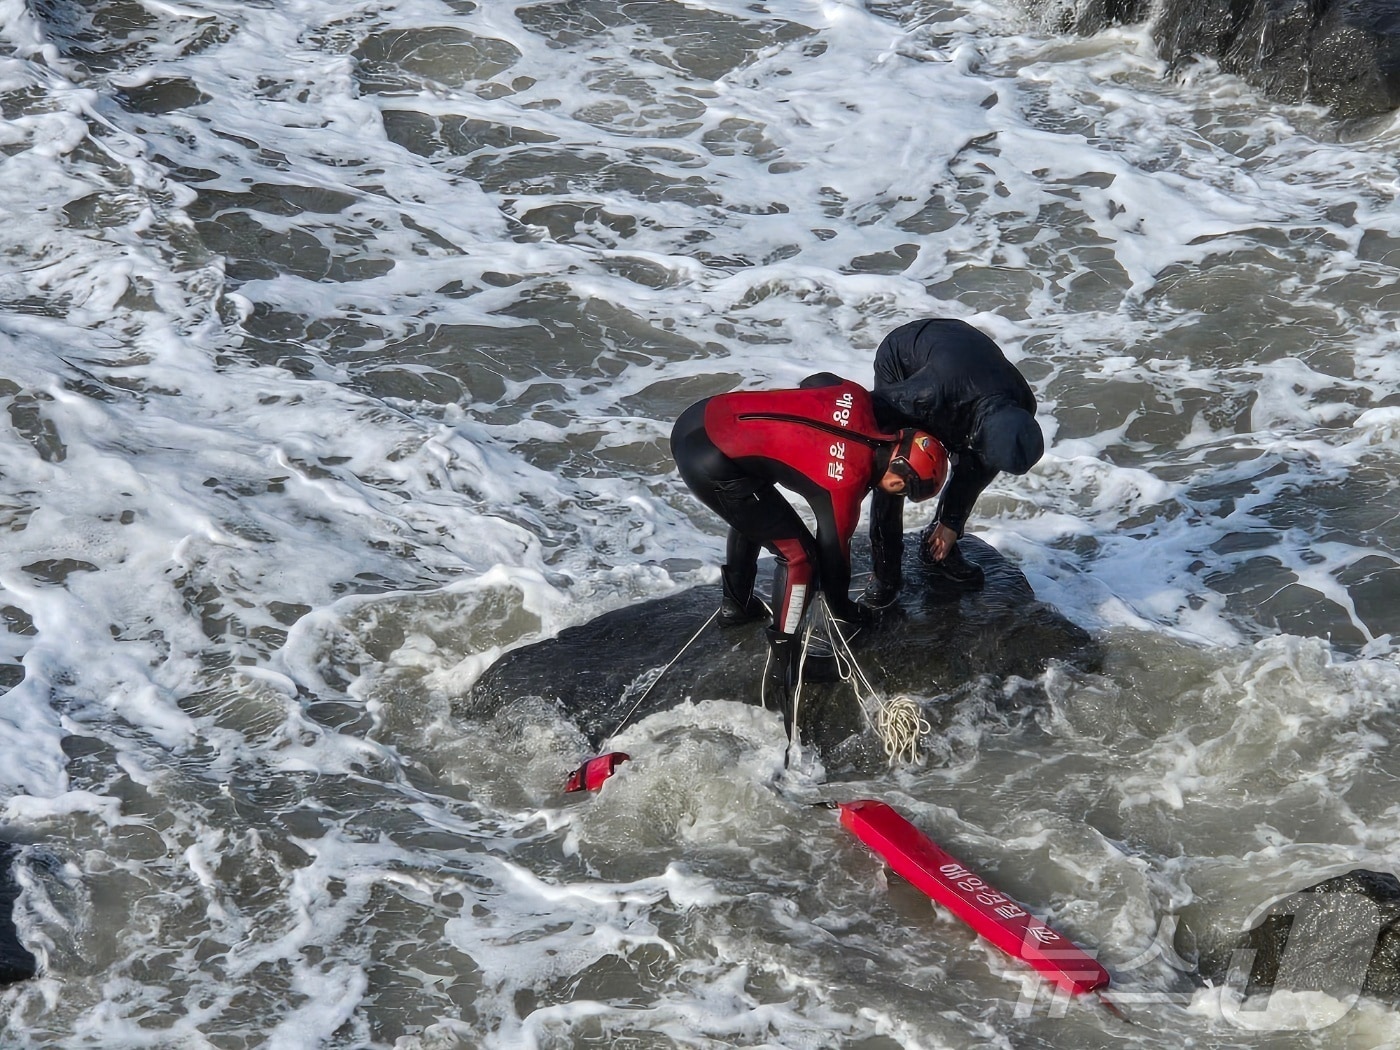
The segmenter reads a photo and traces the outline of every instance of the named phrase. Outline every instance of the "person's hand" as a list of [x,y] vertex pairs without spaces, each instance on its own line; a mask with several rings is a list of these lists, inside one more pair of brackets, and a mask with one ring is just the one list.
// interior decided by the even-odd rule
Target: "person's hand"
[[940,562],[946,557],[958,539],[957,532],[941,523],[939,523],[925,535],[925,547],[923,552],[925,559]]

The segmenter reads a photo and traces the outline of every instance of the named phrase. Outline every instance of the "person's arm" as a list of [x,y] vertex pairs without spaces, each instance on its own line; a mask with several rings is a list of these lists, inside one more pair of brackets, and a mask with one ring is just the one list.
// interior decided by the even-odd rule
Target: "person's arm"
[[850,533],[854,531],[855,514],[842,515],[850,520],[849,530],[843,532],[831,499],[810,501],[817,521],[816,537],[819,562],[819,585],[834,616],[844,621],[861,622],[867,615],[849,595],[851,571],[849,553]]
[[937,517],[938,522],[961,537],[965,528],[966,522],[978,497],[996,476],[998,472],[972,454],[962,454],[959,458],[951,477],[940,499]]
[[818,529],[817,542],[820,564],[819,584],[833,615],[844,621],[859,622],[865,617],[862,611],[849,595],[851,569],[848,555],[839,542],[832,542],[830,530]]

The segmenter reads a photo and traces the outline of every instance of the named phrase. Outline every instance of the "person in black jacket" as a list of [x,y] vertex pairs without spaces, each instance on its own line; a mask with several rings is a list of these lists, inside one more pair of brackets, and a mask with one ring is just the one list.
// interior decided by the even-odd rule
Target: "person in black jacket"
[[[877,422],[886,429],[913,427],[932,433],[954,458],[954,469],[940,499],[935,520],[921,535],[921,555],[942,567],[949,577],[968,586],[981,585],[981,571],[958,553],[956,546],[977,498],[999,472],[1025,474],[1044,454],[1044,437],[1034,417],[1037,403],[1028,383],[991,338],[958,319],[926,319],[905,324],[887,335],[876,351],[873,399]],[[903,545],[903,497],[876,491],[870,512],[874,572],[861,600],[876,609],[892,603],[900,588]]]

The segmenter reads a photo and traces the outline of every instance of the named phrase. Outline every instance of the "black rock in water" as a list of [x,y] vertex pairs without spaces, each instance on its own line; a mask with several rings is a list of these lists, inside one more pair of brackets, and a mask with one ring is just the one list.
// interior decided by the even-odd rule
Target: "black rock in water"
[[1333,117],[1348,119],[1378,116],[1400,107],[1400,0],[1159,0],[1021,0],[1049,32],[1092,34],[1116,24],[1132,24],[1152,19],[1151,34],[1161,56],[1174,69],[1182,69],[1201,57],[1217,60],[1224,71],[1241,77],[1274,99],[1290,103],[1307,102],[1330,107]]
[[[506,705],[536,696],[558,705],[597,748],[630,712],[629,723],[683,702],[722,699],[758,703],[767,650],[763,622],[725,629],[710,624],[659,679],[655,677],[719,606],[720,588],[714,584],[617,610],[553,637],[509,652],[487,670],[456,709],[465,718],[487,718]],[[984,584],[974,591],[958,585],[918,558],[918,539],[911,534],[905,545],[904,586],[896,603],[855,641],[857,659],[874,684],[891,694],[906,693],[926,699],[948,693],[979,676],[1035,678],[1054,659],[1087,669],[1098,665],[1098,648],[1088,633],[1036,598],[1024,575],[987,543],[966,536],[958,546],[984,572]],[[862,718],[849,684],[804,684],[799,719],[803,739],[826,754],[862,729]],[[855,550],[855,570],[869,569],[868,548]]]
[[14,905],[19,895],[19,887],[13,876],[12,866],[16,853],[15,847],[0,843],[0,984],[7,984],[33,977],[37,970],[37,959],[20,941],[12,918]]
[[1163,58],[1177,67],[1201,54],[1218,60],[1223,70],[1242,77],[1271,96],[1286,102],[1310,102],[1330,107],[1335,117],[1358,118],[1386,113],[1400,106],[1400,0],[1166,0],[1153,26],[1152,35]]
[[[1347,1003],[1359,993],[1393,1005],[1400,1005],[1400,882],[1393,874],[1358,869],[1296,892],[1270,906],[1260,921],[1237,941],[1231,960],[1241,970],[1248,965],[1248,979],[1243,990],[1246,997],[1277,991],[1320,991]],[[1216,959],[1213,967],[1217,980],[1225,976],[1224,960]]]
[[1024,0],[1029,11],[1051,32],[1061,33],[1094,34],[1111,25],[1138,23],[1151,14],[1153,0]]

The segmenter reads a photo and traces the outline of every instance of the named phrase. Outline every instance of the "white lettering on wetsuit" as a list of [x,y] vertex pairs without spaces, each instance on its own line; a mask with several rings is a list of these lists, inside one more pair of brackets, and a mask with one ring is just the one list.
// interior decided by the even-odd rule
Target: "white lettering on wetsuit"
[[836,407],[832,417],[834,421],[843,427],[848,427],[854,400],[852,394],[848,391],[836,399]]
[[[830,458],[827,469],[827,476],[837,481],[843,480],[845,471],[846,441],[836,441],[829,448]],[[832,420],[843,427],[849,427],[851,412],[855,400],[849,390],[836,399]]]
[[827,472],[828,476],[838,481],[842,480],[844,476],[846,451],[846,441],[836,441],[831,444],[829,448],[830,459],[828,465]]

